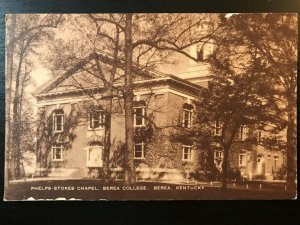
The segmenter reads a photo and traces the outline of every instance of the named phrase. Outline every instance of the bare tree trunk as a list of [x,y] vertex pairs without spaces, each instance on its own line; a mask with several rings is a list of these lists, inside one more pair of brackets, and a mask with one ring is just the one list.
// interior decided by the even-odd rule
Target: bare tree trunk
[[[113,89],[113,85],[116,72],[117,68],[117,65],[115,64],[112,69],[109,81],[109,84],[107,88],[107,97],[106,95],[107,101],[106,108],[107,112],[106,117],[106,121],[104,142],[105,146],[104,145],[103,164],[103,168],[104,182],[108,182],[110,178],[110,167],[109,162],[110,164],[109,157],[111,145],[111,118],[112,114],[113,94],[114,94]],[[116,33],[115,44],[114,55],[114,59],[117,59],[118,55],[119,39],[119,31],[117,25],[116,27]]]
[[12,120],[13,128],[13,135],[12,133],[13,139],[13,157],[16,165],[15,166],[15,174],[16,178],[19,178],[21,174],[20,173],[21,166],[20,162],[21,158],[20,139],[20,95],[19,91],[20,85],[21,67],[23,62],[23,54],[21,51],[18,67],[16,74],[15,93],[14,99],[13,102],[13,122]]
[[104,139],[104,143],[103,162],[103,171],[104,181],[107,182],[109,181],[109,175],[110,170],[109,165],[109,157],[111,145],[111,119],[112,105],[112,101],[113,97],[111,91],[109,91],[106,107],[105,129]]
[[133,150],[134,152],[134,131],[133,122],[134,124],[133,117],[133,89],[132,66],[132,50],[133,52],[132,45],[132,14],[126,14],[125,37],[125,86],[124,97],[125,105],[124,103],[125,113],[125,126],[126,138],[125,171],[125,184],[135,184],[135,174],[134,155]]
[[296,177],[296,153],[297,155],[296,146],[296,123],[295,125],[296,117],[295,107],[296,101],[296,97],[294,93],[290,93],[288,99],[288,104],[287,108],[288,112],[287,136],[287,143],[286,147],[287,153],[287,185],[288,189],[295,189],[296,187],[295,183]]
[[9,175],[11,175],[10,179],[15,179],[14,170],[10,168],[13,167],[14,169],[13,163],[11,160],[11,123],[10,114],[11,110],[12,90],[13,66],[13,56],[15,44],[14,45],[15,31],[16,19],[16,15],[12,14],[11,17],[11,21],[10,28],[8,32],[9,41],[7,44],[7,50],[6,61],[7,65],[6,76],[6,121],[5,119],[6,129],[6,139],[5,164],[5,188],[8,184],[9,179]]

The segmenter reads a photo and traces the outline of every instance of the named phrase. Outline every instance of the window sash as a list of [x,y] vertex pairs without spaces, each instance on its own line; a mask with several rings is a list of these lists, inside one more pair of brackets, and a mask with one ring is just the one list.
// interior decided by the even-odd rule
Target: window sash
[[221,151],[215,151],[214,153],[214,157],[219,159],[222,158],[223,158],[223,152]]
[[64,129],[64,114],[54,114],[53,119],[53,128],[54,132],[62,132]]
[[144,144],[143,142],[141,143],[136,143],[134,146],[134,159],[144,159]]
[[134,126],[144,126],[145,124],[145,108],[143,107],[134,107]]
[[187,161],[192,161],[192,146],[189,146],[183,145],[182,148],[183,153],[182,160]]
[[245,166],[246,164],[246,155],[244,154],[240,154],[239,157],[239,165],[241,166]]
[[190,110],[184,109],[182,115],[182,126],[186,128],[190,128],[192,123],[192,111]]
[[245,125],[241,125],[240,128],[240,134],[239,132],[240,138],[241,140],[245,140],[248,136],[248,127]]
[[62,145],[55,145],[53,146],[52,147],[52,161],[62,161],[63,159],[63,149]]
[[92,110],[90,113],[90,126],[89,126],[91,129],[102,128],[104,127],[105,121],[105,115],[104,111],[100,110]]

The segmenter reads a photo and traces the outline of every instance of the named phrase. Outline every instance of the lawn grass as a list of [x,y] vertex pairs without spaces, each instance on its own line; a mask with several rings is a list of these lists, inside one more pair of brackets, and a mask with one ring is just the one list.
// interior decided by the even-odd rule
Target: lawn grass
[[282,187],[273,189],[255,189],[248,186],[248,190],[246,183],[241,183],[236,186],[230,185],[227,190],[223,190],[218,186],[207,184],[172,184],[157,182],[138,182],[133,186],[125,186],[122,181],[116,181],[108,183],[104,183],[102,180],[45,180],[10,183],[7,189],[6,188],[4,199],[7,200],[37,200],[56,199],[61,200],[65,199],[70,200],[74,199],[89,200],[223,200],[232,199],[239,200],[250,199],[248,200],[257,199],[271,200],[274,199],[294,199],[296,196],[296,191],[285,191]]

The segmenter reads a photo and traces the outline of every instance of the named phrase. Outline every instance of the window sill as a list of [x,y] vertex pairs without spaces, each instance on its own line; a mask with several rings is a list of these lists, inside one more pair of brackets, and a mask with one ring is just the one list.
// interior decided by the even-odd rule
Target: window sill
[[192,160],[182,159],[182,162],[186,162],[193,163],[195,161]]
[[63,131],[54,131],[53,133],[56,134],[65,132]]
[[142,158],[134,158],[134,160],[144,160],[146,158],[144,157]]
[[95,131],[104,130],[106,128],[102,127],[96,128],[90,128],[89,126],[88,131]]

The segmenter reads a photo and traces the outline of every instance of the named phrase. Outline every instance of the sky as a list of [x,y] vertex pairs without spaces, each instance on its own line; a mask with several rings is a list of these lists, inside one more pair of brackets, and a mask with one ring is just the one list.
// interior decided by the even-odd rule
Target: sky
[[[29,92],[33,92],[39,87],[50,79],[51,79],[51,71],[41,64],[40,58],[35,57],[34,61],[35,63],[34,68],[36,68],[32,71],[31,76],[34,84],[30,85],[27,89]],[[157,69],[161,72],[178,76],[178,75],[183,78],[183,77],[179,75],[187,71],[190,60],[185,57],[181,55],[180,54],[178,62],[181,62],[175,65],[167,65],[161,66]],[[56,38],[60,38],[70,40],[72,40],[73,37],[71,33],[72,33],[71,27],[67,24],[71,22],[66,22],[65,25],[57,30],[55,39]],[[234,14],[232,13],[227,13],[228,17],[229,17]],[[42,53],[48,51],[41,51]],[[72,17],[72,14],[68,15]],[[81,29],[80,26],[79,29]]]

